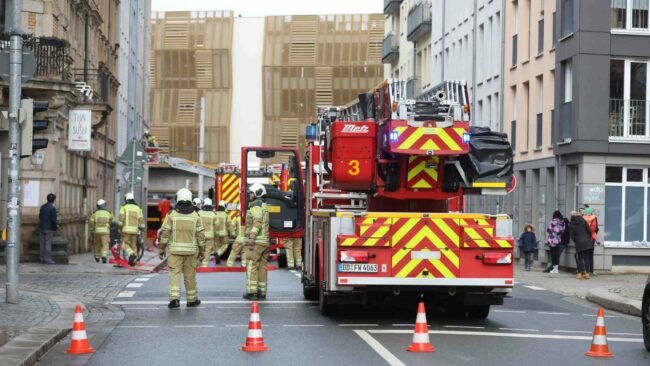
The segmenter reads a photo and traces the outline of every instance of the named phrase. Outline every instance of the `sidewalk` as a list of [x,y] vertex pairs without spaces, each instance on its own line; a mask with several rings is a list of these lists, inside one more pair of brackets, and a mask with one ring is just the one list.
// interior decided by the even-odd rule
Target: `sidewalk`
[[[144,270],[118,268],[111,264],[96,263],[91,253],[71,255],[69,265],[44,265],[36,263],[20,263],[20,304],[5,304],[5,290],[0,288],[0,366],[19,365],[32,365],[51,347],[68,334],[73,321],[75,305],[82,305],[86,323],[102,329],[108,325],[118,323],[124,315],[120,309],[108,304],[126,285],[139,275],[150,272],[160,262],[154,252],[146,252],[141,262],[150,265],[139,267]],[[0,282],[6,282],[6,266],[0,265]]]
[[540,287],[567,296],[582,298],[610,309],[623,313],[637,316],[641,316],[641,300],[648,275],[632,274],[616,274],[602,273],[592,277],[588,280],[578,280],[573,273],[563,272],[556,274],[543,273],[541,268],[534,268],[529,272],[523,271],[523,265],[515,264],[515,280],[523,283]]

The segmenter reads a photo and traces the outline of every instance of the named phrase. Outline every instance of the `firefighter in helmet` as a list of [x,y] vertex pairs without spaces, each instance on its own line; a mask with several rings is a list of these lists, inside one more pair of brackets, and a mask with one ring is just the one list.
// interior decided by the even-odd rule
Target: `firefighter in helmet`
[[181,274],[184,278],[188,307],[199,306],[200,302],[196,285],[196,272],[197,260],[202,260],[205,241],[204,230],[200,216],[196,213],[192,203],[192,193],[187,189],[183,188],[176,193],[177,203],[175,209],[166,216],[160,231],[160,248],[159,257],[163,258],[167,249],[169,272],[170,270],[169,299],[168,309],[179,308],[181,291],[180,284]]
[[217,216],[213,210],[213,204],[211,198],[206,198],[203,202],[202,209],[198,213],[201,218],[201,221],[204,228],[205,244],[203,255],[203,259],[201,265],[201,267],[207,268],[209,264],[211,252],[215,249],[215,229]]
[[237,206],[237,213],[235,217],[230,221],[229,230],[230,237],[234,238],[234,241],[231,250],[230,254],[227,261],[227,266],[230,267],[234,266],[237,257],[241,252],[241,265],[246,268],[246,259],[245,255],[242,251],[245,241],[244,233],[246,228],[241,223],[241,209],[239,203]]
[[226,212],[226,208],[227,204],[224,200],[221,200],[218,205],[216,213],[215,238],[215,247],[216,255],[215,259],[216,263],[221,263],[221,257],[228,248],[228,216]]
[[200,198],[197,197],[193,199],[193,205],[195,209],[196,212],[199,212],[201,209],[202,202]]
[[[299,238],[283,238],[283,245],[284,245],[287,257],[287,269],[300,269],[302,265],[302,238],[298,237]],[[297,182],[296,178],[290,178],[288,182],[289,184],[289,189],[292,197],[296,198],[293,186],[298,183]]]
[[243,297],[250,300],[265,299],[267,290],[267,258],[269,250],[269,215],[267,206],[265,202],[266,193],[266,189],[264,185],[257,183],[250,186],[248,191],[249,199],[249,206],[246,214],[245,225],[246,250],[247,268],[247,277],[246,292]]
[[114,222],[114,215],[106,209],[107,202],[103,199],[99,199],[97,202],[97,210],[90,216],[89,223],[89,229],[93,239],[94,256],[97,263],[101,259],[103,263],[107,263],[107,258],[109,249],[110,229],[111,226]]
[[119,231],[122,237],[124,249],[128,257],[130,267],[136,265],[137,255],[137,244],[138,236],[144,229],[144,218],[141,208],[136,204],[133,193],[130,192],[125,195],[125,204],[120,208],[118,222]]

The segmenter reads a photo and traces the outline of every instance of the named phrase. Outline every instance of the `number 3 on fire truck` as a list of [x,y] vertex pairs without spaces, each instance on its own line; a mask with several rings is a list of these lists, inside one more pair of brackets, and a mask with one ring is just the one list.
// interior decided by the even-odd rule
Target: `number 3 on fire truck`
[[348,169],[348,173],[353,176],[355,176],[359,174],[360,172],[360,167],[359,169],[360,164],[358,160],[350,160],[348,164],[350,168]]

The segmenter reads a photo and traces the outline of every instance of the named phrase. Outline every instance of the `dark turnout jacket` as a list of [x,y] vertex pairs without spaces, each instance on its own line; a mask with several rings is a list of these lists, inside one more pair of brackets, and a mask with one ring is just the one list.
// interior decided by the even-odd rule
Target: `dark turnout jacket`
[[569,226],[571,237],[575,245],[577,253],[594,248],[594,244],[591,238],[591,231],[586,221],[580,216],[575,216],[571,218]]
[[57,231],[57,212],[55,207],[53,203],[49,202],[41,206],[39,214],[39,230],[46,230]]

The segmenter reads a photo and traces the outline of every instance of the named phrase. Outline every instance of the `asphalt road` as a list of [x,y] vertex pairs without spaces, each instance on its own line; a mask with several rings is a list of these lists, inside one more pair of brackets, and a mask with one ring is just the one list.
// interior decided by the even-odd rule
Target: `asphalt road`
[[[83,361],[88,365],[239,365],[256,363],[260,365],[468,365],[523,365],[540,362],[544,365],[650,365],[650,354],[643,349],[640,319],[606,311],[606,322],[610,351],[616,356],[611,359],[593,359],[583,355],[590,347],[597,307],[579,300],[568,299],[539,287],[517,284],[512,296],[503,306],[493,308],[487,320],[451,320],[442,312],[429,311],[428,318],[431,341],[437,351],[433,353],[410,353],[405,350],[411,341],[416,311],[380,309],[344,309],[342,314],[331,317],[321,317],[317,304],[303,299],[298,272],[280,270],[269,272],[270,291],[266,302],[260,304],[264,341],[272,350],[258,354],[241,352],[240,348],[245,342],[251,304],[241,299],[244,286],[244,273],[199,273],[199,296],[204,303],[198,308],[167,309],[167,273],[135,279],[112,303],[122,308],[126,315],[99,346],[93,329],[89,327],[90,342],[98,351]],[[60,354],[60,347],[56,347],[39,363],[45,365],[83,364],[79,358]]]

